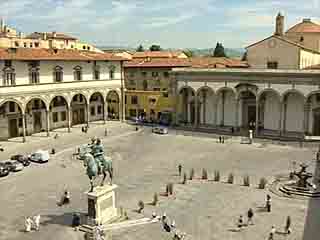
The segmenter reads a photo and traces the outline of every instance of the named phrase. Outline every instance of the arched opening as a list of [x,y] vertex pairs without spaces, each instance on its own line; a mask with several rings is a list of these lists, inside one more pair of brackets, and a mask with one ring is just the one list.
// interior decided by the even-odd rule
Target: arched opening
[[257,126],[256,111],[257,110],[256,105],[256,96],[250,91],[241,91],[239,95],[240,110],[241,116],[240,115],[241,123],[241,127],[245,129],[253,129]]
[[48,127],[49,124],[47,120],[46,104],[45,103],[42,99],[38,98],[34,98],[30,100],[26,106],[25,114],[26,116],[26,134],[29,135],[36,133],[43,132],[47,129],[48,131],[49,125]]
[[220,127],[227,126],[229,127],[236,126],[236,113],[235,115],[236,109],[235,94],[233,90],[228,88],[224,88],[226,89],[222,89],[217,92],[217,108],[216,115],[217,113],[216,120],[216,124],[222,126]]
[[320,93],[313,93],[307,99],[305,108],[306,112],[305,120],[306,126],[305,125],[306,133],[307,135],[320,136]]
[[213,125],[215,124],[214,115],[215,110],[214,103],[215,99],[214,98],[214,93],[212,89],[208,87],[203,87],[197,92],[199,102],[198,103],[198,114],[199,124],[202,125]]
[[71,124],[74,125],[83,124],[87,122],[87,105],[85,96],[82,94],[77,94],[75,95],[74,95],[71,102],[72,118]]
[[279,131],[280,129],[281,110],[280,107],[280,97],[276,92],[272,91],[265,91],[260,95],[259,100],[259,127],[265,131]]
[[55,96],[50,103],[49,108],[50,119],[50,123],[51,129],[54,129],[68,127],[68,105],[66,99],[62,96]]
[[106,101],[107,101],[107,106],[108,118],[114,120],[119,120],[120,118],[119,114],[120,114],[119,110],[120,108],[119,106],[120,102],[120,98],[117,92],[113,90],[108,93]]
[[0,139],[2,140],[6,140],[10,138],[13,138],[18,137],[23,135],[22,110],[18,104],[16,102],[12,101],[7,101],[0,105]]
[[179,95],[178,117],[178,121],[179,123],[188,124],[194,124],[195,122],[195,116],[196,112],[195,107],[195,94],[194,90],[189,87],[185,87],[180,90]]
[[102,94],[98,92],[97,92],[93,94],[92,94],[89,101],[90,101],[89,103],[90,121],[95,121],[104,120],[104,99]]
[[300,132],[298,133],[304,132],[304,96],[301,94],[297,92],[289,92],[284,95],[283,99],[284,107],[284,124],[283,129],[287,132]]

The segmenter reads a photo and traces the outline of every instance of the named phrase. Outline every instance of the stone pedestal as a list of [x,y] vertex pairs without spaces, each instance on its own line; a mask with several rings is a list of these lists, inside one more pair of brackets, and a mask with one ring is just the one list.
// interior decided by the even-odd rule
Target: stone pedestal
[[97,223],[105,224],[108,223],[117,218],[117,210],[115,202],[115,189],[119,186],[115,185],[107,185],[100,187],[96,187],[93,192],[86,192],[86,194],[88,198],[88,225],[94,225]]

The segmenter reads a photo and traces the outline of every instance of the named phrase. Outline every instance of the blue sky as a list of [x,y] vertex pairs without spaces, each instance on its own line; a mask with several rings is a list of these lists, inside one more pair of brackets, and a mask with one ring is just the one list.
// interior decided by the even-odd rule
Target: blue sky
[[319,21],[320,0],[269,0],[227,0],[223,1],[213,0],[78,0],[0,0],[0,16],[4,17],[9,25],[14,26],[19,30],[27,33],[35,31],[53,31],[69,33],[85,41],[98,45],[135,47],[140,44],[148,46],[154,43],[166,48],[207,48],[214,47],[217,41],[222,42],[225,47],[240,48],[268,36],[274,32],[275,15],[280,11],[285,15],[286,29],[305,18],[312,18],[315,23]]

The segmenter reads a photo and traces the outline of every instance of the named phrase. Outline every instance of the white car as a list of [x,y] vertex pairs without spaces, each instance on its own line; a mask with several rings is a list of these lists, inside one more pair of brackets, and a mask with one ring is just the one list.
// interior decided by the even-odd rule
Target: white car
[[168,128],[164,127],[153,127],[152,130],[153,133],[162,134],[168,134]]
[[50,157],[50,156],[48,151],[40,150],[39,150],[34,153],[30,155],[29,156],[30,161],[41,163],[44,163],[49,161]]

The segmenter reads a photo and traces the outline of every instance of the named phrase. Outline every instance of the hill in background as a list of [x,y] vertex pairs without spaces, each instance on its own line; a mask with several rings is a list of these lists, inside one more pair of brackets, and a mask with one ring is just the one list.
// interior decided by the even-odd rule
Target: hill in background
[[[201,49],[196,48],[184,49],[177,49],[172,48],[163,50],[178,50],[182,51],[186,50],[187,51],[191,51],[193,54],[193,56],[212,56],[212,54],[214,50],[213,48]],[[245,51],[245,49],[239,48],[225,48],[225,52],[228,57],[231,58],[242,58],[243,55]],[[120,47],[112,46],[97,46],[99,49],[108,50],[106,49],[110,50],[114,49],[126,51],[134,51],[137,49],[129,47],[124,47],[118,46]]]

